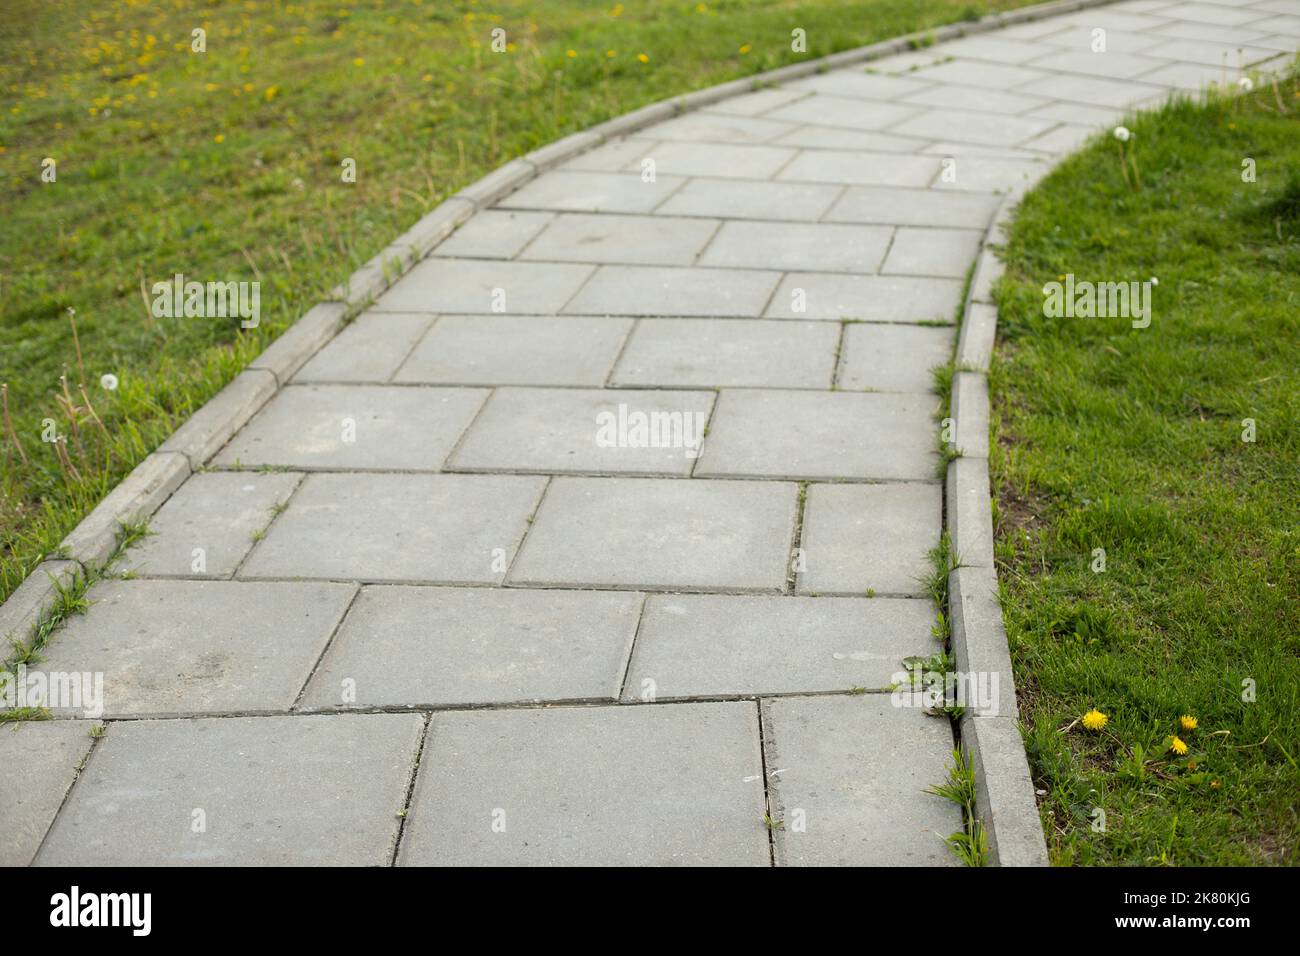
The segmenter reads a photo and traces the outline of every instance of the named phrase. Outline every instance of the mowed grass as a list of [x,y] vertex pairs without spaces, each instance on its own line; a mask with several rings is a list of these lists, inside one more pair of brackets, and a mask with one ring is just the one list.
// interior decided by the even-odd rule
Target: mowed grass
[[[786,63],[1021,4],[1023,0],[744,0],[603,4],[577,0],[504,0],[494,3],[400,0],[207,3],[8,0],[0,31],[0,375],[26,463],[7,437],[0,440],[0,599],[8,595],[108,489],[310,305],[444,198],[500,164],[554,139],[655,100]],[[261,281],[261,328],[241,332],[237,319],[154,318],[146,304],[151,285],[178,273],[199,281]],[[192,52],[192,30],[206,30],[206,53]],[[795,28],[806,31],[807,53],[790,50]],[[505,29],[508,49],[492,52],[494,29]],[[45,158],[55,159],[55,182],[40,180]],[[342,182],[345,159],[356,161],[356,183]],[[116,391],[99,387],[105,373],[118,376]]]
[[[1056,864],[1295,864],[1300,836],[1300,608],[1297,521],[1300,397],[1300,87],[1294,79],[1239,99],[1177,104],[1131,123],[1141,189],[1130,188],[1121,173],[1118,142],[1108,135],[1061,166],[1025,202],[1009,238],[1007,276],[1000,290],[1000,342],[994,376],[994,475],[999,567],[1027,745],[1051,853]],[[1045,319],[1043,286],[1069,273],[1092,282],[1156,279],[1150,328],[1133,329],[1129,319]],[[1104,730],[1088,731],[1077,720],[1094,707],[1110,718]],[[1254,160],[1257,182],[1242,182],[1244,160]],[[1093,570],[1097,549],[1104,549],[1105,571]],[[1194,731],[1179,726],[1182,714],[1198,719]],[[1189,749],[1178,755],[1174,735]]]

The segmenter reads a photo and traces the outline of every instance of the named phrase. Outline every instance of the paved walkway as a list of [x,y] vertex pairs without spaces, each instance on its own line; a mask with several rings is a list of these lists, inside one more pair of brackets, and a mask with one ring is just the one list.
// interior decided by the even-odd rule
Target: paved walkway
[[[962,825],[956,807],[923,791],[943,779],[953,739],[948,721],[895,705],[886,689],[905,656],[933,654],[935,608],[919,583],[942,524],[932,367],[949,359],[963,280],[1000,195],[1130,107],[1151,103],[1300,46],[1298,0],[1192,3],[1138,0],[1004,30],[738,97],[612,142],[543,175],[465,225],[320,352],[153,520],[154,535],[127,555],[131,578],[97,584],[91,609],[54,638],[42,670],[103,672],[108,732],[92,742],[89,721],[66,718],[0,734],[0,761],[22,785],[0,784],[0,858],[9,863],[494,863],[953,864],[942,838]],[[1106,29],[1107,53],[1091,52],[1095,28]]]

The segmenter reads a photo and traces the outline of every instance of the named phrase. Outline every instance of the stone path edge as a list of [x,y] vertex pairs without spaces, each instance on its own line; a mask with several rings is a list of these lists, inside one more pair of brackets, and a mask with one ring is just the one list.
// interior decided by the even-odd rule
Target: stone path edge
[[[151,516],[289,381],[290,377],[383,292],[473,216],[552,167],[607,142],[669,118],[766,87],[840,67],[875,60],[930,45],[1073,12],[1108,5],[1118,0],[1056,0],[946,25],[779,68],[660,101],[569,136],[510,161],[441,203],[333,290],[328,299],[312,307],[129,474],[75,528],[0,607],[0,635],[20,637],[56,604],[60,589],[102,567],[115,550],[122,526]],[[1010,731],[1017,735],[1013,749],[1003,725],[985,717],[979,734],[961,732],[976,768],[980,800],[976,808],[990,830],[990,861],[996,865],[1046,865],[1047,857],[1015,716],[1009,717]],[[967,327],[980,324],[991,341],[995,322],[970,322],[971,305],[989,303],[989,289],[1002,268],[991,249],[1024,189],[1009,195],[985,237],[965,308],[958,346],[958,368],[969,351]],[[985,764],[978,748],[1001,756],[999,764]],[[1006,778],[1008,757],[1015,777],[1023,765],[1023,781]],[[954,647],[967,636],[954,626]],[[1014,855],[998,848],[1020,847]],[[992,779],[995,769],[1004,779]]]
[[[1005,266],[994,250],[1005,242],[1006,230],[1021,200],[1051,169],[1046,169],[1008,192],[982,239],[963,309],[956,348],[950,407],[953,458],[949,461],[945,478],[944,526],[952,543],[962,542],[953,559],[948,588],[952,651],[962,673],[996,675],[998,705],[983,714],[969,707],[958,721],[959,746],[966,753],[976,776],[976,817],[983,823],[988,840],[988,864],[998,866],[1050,866],[1050,862],[1019,724],[1009,646],[998,601],[991,523],[991,484],[987,465],[990,415],[988,384],[989,361],[996,332],[997,311],[991,293]],[[974,513],[991,525],[986,532],[972,535],[968,529],[958,530],[958,515]],[[978,399],[971,400],[972,385]]]

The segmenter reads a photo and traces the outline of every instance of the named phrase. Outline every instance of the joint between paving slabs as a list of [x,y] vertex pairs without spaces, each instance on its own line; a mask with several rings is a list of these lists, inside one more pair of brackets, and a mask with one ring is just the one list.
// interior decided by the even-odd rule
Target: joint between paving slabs
[[432,712],[425,714],[418,745],[406,788],[404,801],[398,816],[398,825],[389,862],[390,867],[396,866],[406,828],[424,752],[427,746],[429,737],[432,732]]
[[90,733],[91,743],[85,755],[74,769],[73,778],[65,791],[57,809],[51,817],[49,822],[33,855],[29,865],[34,865],[45,845],[59,817],[70,800],[73,792],[81,778],[85,769],[97,751],[100,741],[107,735],[109,727],[109,721],[101,721],[98,725],[102,730],[98,733]]
[[769,770],[767,764],[768,745],[763,698],[756,698],[755,703],[757,715],[759,738],[760,768],[764,793],[764,805],[766,817],[765,824],[768,839],[769,863],[771,867],[776,867],[776,821],[774,815],[775,810],[772,793],[769,784]]
[[[271,517],[264,527],[254,537],[252,545],[242,558],[238,561],[234,570],[227,580],[233,580],[240,579],[241,572],[254,553],[261,545],[278,519],[288,508],[292,500],[304,483],[307,476],[305,472],[299,472],[297,480],[287,496],[271,508]],[[187,578],[188,576],[164,575],[155,577],[174,578]],[[197,576],[192,579],[205,580],[207,576]]]
[[797,497],[790,546],[787,555],[787,575],[783,594],[791,595],[795,594],[798,575],[795,558],[802,545],[802,531],[808,493],[808,482],[800,481],[797,485]]
[[321,651],[289,708],[289,712],[298,712],[300,704],[308,686],[316,675],[342,627],[350,614],[360,595],[363,587],[359,584],[354,584],[354,589],[342,614],[332,629]]
[[546,481],[533,508],[526,519],[523,533],[519,539],[509,562],[500,579],[499,586],[505,587],[515,564],[519,557],[534,526],[537,515],[554,480],[553,476],[546,476]]
[[645,592],[642,596],[639,606],[636,626],[633,630],[633,635],[628,649],[622,674],[616,694],[615,701],[619,703],[623,703],[628,678],[631,672],[631,667],[645,617],[645,608],[651,593]]

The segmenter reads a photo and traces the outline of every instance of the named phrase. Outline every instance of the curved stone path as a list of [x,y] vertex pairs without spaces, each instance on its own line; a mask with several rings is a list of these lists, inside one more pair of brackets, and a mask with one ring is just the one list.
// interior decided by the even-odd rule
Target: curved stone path
[[[905,657],[935,653],[935,608],[921,583],[943,522],[931,367],[950,360],[964,279],[1002,192],[1022,184],[1119,114],[1293,51],[1300,45],[1300,1],[1182,2],[1135,0],[1005,29],[727,99],[603,145],[548,171],[471,219],[326,346],[153,519],[153,535],[125,557],[132,576],[95,585],[92,608],[55,637],[41,670],[103,673],[107,734],[93,742],[85,719],[62,719],[0,733],[0,764],[21,770],[0,787],[0,861],[7,863],[465,863],[953,864],[942,838],[963,824],[956,807],[924,791],[942,780],[954,742],[950,726],[887,692]],[[1107,53],[1091,52],[1097,29],[1106,30]]]

